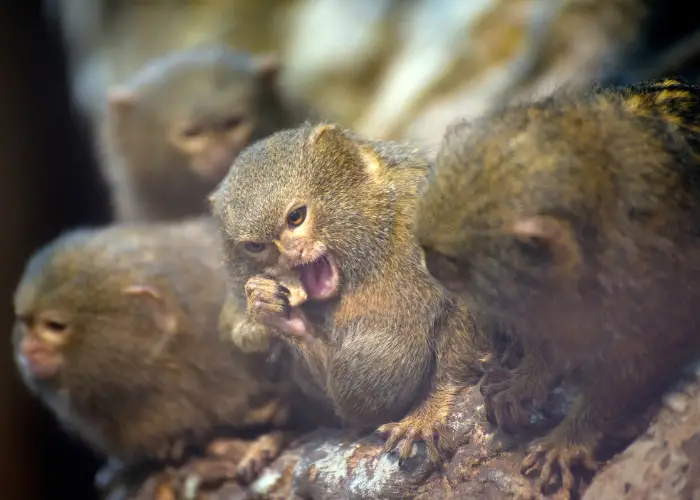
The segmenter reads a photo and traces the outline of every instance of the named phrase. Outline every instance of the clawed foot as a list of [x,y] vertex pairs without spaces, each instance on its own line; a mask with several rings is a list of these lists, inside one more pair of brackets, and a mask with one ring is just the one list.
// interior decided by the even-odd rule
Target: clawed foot
[[283,447],[285,440],[283,433],[279,432],[275,432],[261,436],[254,442],[253,442],[243,457],[238,464],[237,471],[237,477],[238,481],[244,484],[249,484],[257,478],[265,467],[278,457]]
[[481,386],[481,392],[485,400],[487,420],[507,433],[512,434],[529,425],[530,421],[530,416],[532,409],[540,407],[546,398],[548,387],[544,382],[534,377],[519,372],[502,369],[495,369],[484,377]]
[[417,408],[399,422],[385,424],[378,428],[376,432],[386,439],[384,451],[391,454],[398,454],[400,466],[410,455],[414,441],[421,440],[425,442],[429,460],[435,464],[439,464],[443,458],[441,452],[447,448],[445,437],[445,422],[452,407],[457,388],[450,385],[445,385],[438,388]]
[[187,450],[187,446],[184,440],[180,439],[176,439],[165,444],[156,452],[155,458],[159,461],[164,462],[179,462],[183,460]]
[[378,428],[376,432],[386,439],[384,450],[387,453],[398,455],[400,464],[410,457],[413,444],[416,441],[421,440],[425,442],[429,460],[434,463],[439,463],[442,459],[436,440],[440,435],[441,422],[425,421],[419,421],[408,417],[400,422],[385,424]]
[[539,476],[535,483],[536,489],[544,494],[546,490],[560,486],[560,491],[564,498],[570,500],[575,488],[575,477],[572,471],[573,466],[579,466],[591,471],[596,471],[599,467],[593,456],[593,447],[564,440],[546,438],[537,442],[529,448],[528,453],[522,463],[521,473],[527,476],[534,475]]

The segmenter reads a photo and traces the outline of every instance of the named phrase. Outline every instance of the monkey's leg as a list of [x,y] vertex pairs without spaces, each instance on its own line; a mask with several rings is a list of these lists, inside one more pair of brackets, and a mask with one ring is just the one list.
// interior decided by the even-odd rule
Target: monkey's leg
[[[377,429],[377,433],[386,437],[385,452],[390,453],[396,449],[401,463],[409,457],[414,441],[421,440],[425,441],[428,457],[432,463],[437,463],[442,459],[439,449],[445,449],[444,440],[440,432],[453,406],[454,399],[458,391],[457,387],[448,383],[437,386],[421,404],[400,421],[383,425]],[[438,444],[435,439],[436,434],[438,438]],[[402,443],[397,448],[398,442]]]
[[200,487],[211,488],[231,479],[235,479],[244,484],[248,484],[254,481],[263,469],[273,461],[278,456],[285,445],[298,434],[285,431],[274,431],[263,435],[252,441],[245,440],[238,438],[219,438],[213,441],[207,448],[206,456],[195,458],[179,471],[183,480],[194,480]]
[[238,464],[237,471],[237,477],[240,482],[244,484],[249,484],[260,474],[262,470],[278,457],[284,447],[296,434],[291,432],[283,431],[273,431],[259,437],[251,444]]
[[[599,467],[594,458],[595,451],[604,437],[613,433],[618,426],[624,424],[624,419],[634,411],[643,410],[655,395],[659,394],[678,370],[678,363],[655,363],[649,360],[655,359],[644,348],[632,353],[628,350],[618,349],[617,356],[609,358],[606,364],[589,366],[588,379],[584,381],[580,394],[564,420],[546,436],[531,446],[522,464],[522,472],[527,475],[538,473],[537,487],[542,491],[559,483],[565,495],[570,496],[575,486],[575,479],[571,469],[576,465],[595,471]],[[675,359],[679,361],[683,358],[669,353],[663,360]]]
[[[557,378],[542,350],[534,348],[529,348],[519,365],[500,379],[497,375],[492,377],[487,374],[482,382],[481,391],[485,398],[487,419],[508,433],[513,433],[529,424],[531,410],[538,408],[545,402],[549,390]],[[525,409],[524,402],[529,402],[530,409]],[[495,379],[492,383],[489,378]]]
[[571,470],[573,466],[579,465],[591,471],[597,470],[598,466],[594,458],[594,453],[603,436],[599,429],[601,416],[596,409],[601,403],[586,394],[581,394],[576,400],[565,420],[545,437],[534,442],[529,448],[526,456],[522,463],[521,472],[525,475],[531,475],[539,473],[539,477],[536,481],[536,488],[544,493],[547,489],[560,483],[561,488],[564,492],[565,498],[569,498],[575,487],[575,478]]

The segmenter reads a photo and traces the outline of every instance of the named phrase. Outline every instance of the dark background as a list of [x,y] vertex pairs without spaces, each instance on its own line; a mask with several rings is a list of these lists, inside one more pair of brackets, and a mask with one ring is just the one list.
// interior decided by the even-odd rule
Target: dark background
[[26,393],[16,378],[9,339],[13,319],[11,297],[26,260],[31,252],[66,228],[78,225],[103,223],[108,221],[107,194],[97,175],[84,130],[71,109],[64,61],[59,36],[43,18],[40,1],[18,1],[0,9],[0,236],[0,324],[8,339],[0,343],[0,497],[10,500],[68,498],[79,500],[94,498],[92,483],[97,461],[82,448],[72,442],[57,429],[50,415],[42,410]]

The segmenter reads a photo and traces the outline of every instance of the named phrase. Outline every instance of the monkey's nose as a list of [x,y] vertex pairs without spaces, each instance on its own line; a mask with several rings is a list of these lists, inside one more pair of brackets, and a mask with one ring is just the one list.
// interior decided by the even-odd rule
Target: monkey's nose
[[289,268],[295,267],[301,263],[299,251],[292,251],[285,253],[280,252],[279,264],[284,267]]
[[21,369],[38,379],[44,379],[52,377],[58,372],[60,364],[59,357],[54,353],[42,346],[40,342],[32,339],[24,339],[20,344],[16,357]]
[[293,267],[299,264],[302,256],[301,251],[297,248],[290,248],[277,240],[272,241],[278,249],[280,256],[278,261],[281,266],[288,267]]

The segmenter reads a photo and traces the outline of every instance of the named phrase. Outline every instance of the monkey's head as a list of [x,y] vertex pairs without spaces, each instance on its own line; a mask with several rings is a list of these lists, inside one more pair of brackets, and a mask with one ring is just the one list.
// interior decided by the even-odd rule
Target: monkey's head
[[242,152],[217,190],[210,198],[213,213],[221,225],[229,266],[243,278],[261,273],[268,269],[297,269],[309,300],[326,300],[358,284],[390,258],[396,216],[392,208],[395,198],[394,189],[386,179],[388,167],[371,145],[353,137],[339,126],[324,124],[282,131],[254,144]]
[[[589,226],[586,217],[591,207],[585,205],[587,196],[594,190],[595,175],[582,183],[579,175],[588,159],[566,135],[559,133],[562,128],[582,125],[576,119],[567,125],[565,119],[549,118],[546,110],[534,106],[514,106],[474,124],[460,123],[449,129],[416,209],[414,233],[425,252],[425,262],[430,272],[449,289],[470,295],[483,307],[517,316],[529,310],[537,300],[546,300],[577,292],[584,265],[581,236]],[[582,126],[580,131],[585,134],[587,126]]]
[[181,325],[181,317],[166,289],[160,287],[157,276],[150,276],[142,272],[149,260],[152,268],[154,257],[146,251],[138,251],[138,244],[126,235],[115,240],[114,235],[88,230],[77,230],[62,236],[37,252],[30,260],[15,292],[14,303],[16,319],[13,330],[13,339],[15,359],[23,379],[31,389],[53,405],[57,394],[67,396],[72,406],[91,401],[97,412],[101,398],[118,400],[125,404],[118,388],[130,387],[134,390],[152,383],[142,368],[158,356]]
[[176,53],[150,63],[124,87],[112,89],[108,95],[108,122],[111,132],[109,139],[137,174],[145,175],[151,170],[170,183],[181,178],[187,183],[183,188],[194,189],[193,183],[203,184],[210,191],[224,176],[242,148],[261,135],[269,133],[270,113],[274,112],[275,89],[279,63],[273,55],[255,59],[229,49],[216,47],[204,49],[193,49]]

